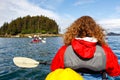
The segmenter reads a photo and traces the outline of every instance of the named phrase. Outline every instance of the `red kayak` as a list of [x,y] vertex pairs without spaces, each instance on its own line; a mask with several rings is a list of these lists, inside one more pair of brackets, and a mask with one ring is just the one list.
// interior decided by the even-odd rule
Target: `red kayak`
[[39,39],[34,39],[30,42],[33,43],[38,43],[42,41]]

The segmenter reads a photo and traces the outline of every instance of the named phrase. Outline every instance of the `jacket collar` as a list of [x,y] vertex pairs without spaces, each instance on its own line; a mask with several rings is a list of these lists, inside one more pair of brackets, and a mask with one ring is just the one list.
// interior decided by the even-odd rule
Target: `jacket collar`
[[82,40],[90,42],[95,42],[96,44],[97,40],[97,39],[93,37],[85,37],[83,38],[76,38],[74,39],[81,40]]

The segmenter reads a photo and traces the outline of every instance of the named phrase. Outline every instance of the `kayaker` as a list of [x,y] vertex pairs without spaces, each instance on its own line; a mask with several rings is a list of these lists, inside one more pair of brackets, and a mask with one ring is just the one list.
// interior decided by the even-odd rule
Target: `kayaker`
[[32,43],[37,43],[41,41],[41,39],[36,35],[35,34],[31,42]]
[[106,72],[109,76],[114,77],[119,77],[120,75],[120,67],[117,56],[114,54],[112,50],[109,46],[107,42],[105,42],[105,38],[104,29],[98,24],[95,21],[92,17],[88,16],[83,16],[79,18],[70,25],[70,27],[68,27],[66,32],[65,33],[63,37],[64,41],[64,45],[60,48],[54,57],[51,64],[51,71],[53,71],[59,68],[68,68],[68,67],[73,69],[80,73],[91,73],[89,74],[96,73],[94,74],[98,73],[101,74],[102,72]]
[[39,39],[40,38],[36,35],[34,35],[33,39],[34,41],[38,41]]

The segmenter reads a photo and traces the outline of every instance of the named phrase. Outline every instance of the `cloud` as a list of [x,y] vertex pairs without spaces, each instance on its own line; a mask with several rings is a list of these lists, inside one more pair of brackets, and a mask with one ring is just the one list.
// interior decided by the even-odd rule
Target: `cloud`
[[103,25],[107,28],[116,28],[120,27],[120,19],[105,19],[107,20],[102,20],[98,22]]
[[56,10],[59,5],[63,3],[62,2],[65,0],[28,0],[30,1],[34,4],[39,6],[42,7],[43,7],[50,10]]
[[1,25],[5,22],[9,22],[14,19],[21,16],[22,17],[28,15],[34,16],[37,15],[43,15],[49,17],[53,19],[59,19],[60,16],[52,11],[45,9],[44,9],[33,4],[28,2],[27,0],[18,0],[20,1],[16,0],[2,0],[0,4],[1,5],[0,10],[0,25]]
[[99,21],[98,21],[101,25],[102,27],[111,32],[115,32],[120,33],[120,20],[119,16],[120,18],[119,12],[120,14],[120,6],[116,6],[114,9],[115,11],[110,15],[108,19],[103,19]]
[[58,21],[60,26],[61,32],[59,33],[63,33],[67,30],[65,29],[70,26],[76,18],[68,14],[64,14]]
[[79,0],[75,2],[74,5],[76,6],[86,4],[95,2],[95,0]]
[[[63,30],[70,25],[70,24],[73,20],[74,18],[67,14],[61,16],[57,13],[54,12],[54,11],[42,8],[39,6],[33,3],[28,2],[28,0],[18,0],[20,1],[16,0],[1,0],[0,6],[1,4],[0,11],[0,26],[2,26],[4,22],[10,22],[15,19],[19,17],[23,17],[28,15],[33,16],[39,15],[43,15],[55,20],[59,26],[61,30],[61,33],[65,32]],[[56,0],[59,1],[63,1],[61,0]]]
[[99,23],[103,28],[112,32],[116,32],[120,33],[120,19],[106,19],[98,21]]

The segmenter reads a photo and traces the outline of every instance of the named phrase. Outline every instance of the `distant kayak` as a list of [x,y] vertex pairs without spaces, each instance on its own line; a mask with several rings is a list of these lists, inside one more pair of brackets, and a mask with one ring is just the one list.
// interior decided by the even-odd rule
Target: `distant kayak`
[[30,36],[27,37],[32,38],[33,38],[31,41],[31,43],[37,43],[41,42],[42,43],[46,43],[46,38],[42,38],[36,35],[32,36],[34,37]]
[[30,42],[33,43],[38,43],[42,41],[39,39],[34,39]]

